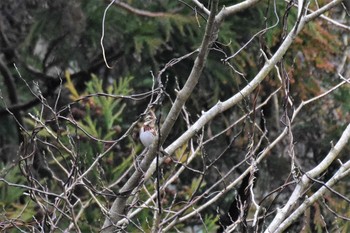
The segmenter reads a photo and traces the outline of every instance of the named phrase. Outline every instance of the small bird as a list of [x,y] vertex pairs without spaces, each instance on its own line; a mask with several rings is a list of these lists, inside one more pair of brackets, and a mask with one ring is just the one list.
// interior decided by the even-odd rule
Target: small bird
[[154,112],[152,111],[154,110],[150,110],[150,111],[145,118],[145,121],[142,126],[140,130],[140,140],[141,142],[146,148],[150,146],[153,142],[158,133],[157,131],[156,122],[156,117]]
[[[141,143],[147,148],[151,146],[153,142],[158,135],[158,129],[156,125],[157,118],[153,110],[151,109],[147,115],[146,114],[145,120],[140,130],[140,134],[139,135]],[[170,155],[163,149],[162,145],[159,149],[160,153],[164,155]]]

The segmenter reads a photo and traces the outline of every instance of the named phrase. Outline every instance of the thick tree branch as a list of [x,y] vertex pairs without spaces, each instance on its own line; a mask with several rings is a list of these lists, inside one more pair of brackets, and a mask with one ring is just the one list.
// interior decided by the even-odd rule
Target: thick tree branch
[[194,2],[199,8],[200,9],[207,15],[211,14],[210,13],[210,12],[202,3],[197,0],[192,0],[192,2]]
[[338,5],[343,1],[341,0],[333,0],[333,1],[325,5],[316,11],[315,11],[311,13],[306,16],[305,17],[305,22],[307,23],[322,15],[324,13],[328,11],[334,7]]
[[[335,20],[323,14],[322,14],[318,16],[321,16],[319,17],[338,27],[345,30],[350,31],[350,26],[346,25]],[[310,10],[312,9],[308,9],[306,10],[310,13],[316,12],[312,10]],[[285,0],[285,2],[290,2],[287,0]],[[294,6],[297,6],[297,4],[294,4]]]
[[[185,103],[191,94],[197,84],[205,65],[210,45],[216,39],[218,26],[215,22],[215,15],[217,11],[218,4],[218,0],[214,0],[212,4],[211,14],[210,14],[205,32],[205,35],[202,42],[199,53],[196,59],[193,67],[188,79],[185,84],[182,90],[180,90],[174,103],[161,129],[160,146],[169,134]],[[148,169],[153,159],[155,158],[158,140],[155,141],[144,158],[140,165],[140,169],[136,170],[134,174],[130,178],[125,185],[121,188],[120,193],[131,192],[142,182],[142,176]],[[126,207],[128,196],[124,196],[122,197],[117,197],[113,203],[108,216],[106,218],[101,232],[113,232],[118,228],[113,225],[125,216]]]
[[[290,226],[298,217],[305,213],[306,209],[313,205],[316,201],[320,199],[326,192],[330,190],[330,186],[331,187],[338,183],[340,180],[349,175],[350,171],[350,161],[347,161],[346,163],[342,165],[333,177],[316,192],[312,195],[306,199],[304,201],[295,211],[284,220],[276,230],[275,232],[284,232],[286,228]],[[349,219],[345,219],[348,220],[349,222]]]
[[[233,188],[242,181],[242,179],[254,169],[256,165],[262,162],[270,152],[288,133],[288,126],[283,131],[274,141],[269,144],[259,156],[256,160],[256,164],[252,165],[248,168],[236,179],[228,185],[220,192],[216,195],[209,199],[207,199],[206,203],[201,206],[195,210],[182,217],[178,218],[176,222],[177,223],[182,222],[192,217],[217,201],[227,192]],[[294,120],[302,108],[311,103],[325,96],[336,89],[345,84],[349,80],[345,80],[328,91],[316,97],[302,103],[298,108],[299,111],[294,112],[292,120]],[[193,204],[202,199],[198,198],[191,203]],[[168,229],[176,223],[172,222],[166,229]],[[210,193],[205,193],[208,194]]]
[[[312,196],[306,200],[304,202],[292,215],[289,215],[289,212],[295,204],[301,198],[303,193],[309,185],[311,181],[309,177],[316,178],[322,172],[326,170],[333,161],[337,158],[339,154],[342,150],[348,144],[350,137],[350,125],[349,123],[336,145],[332,148],[328,154],[321,163],[311,170],[302,176],[301,180],[296,187],[294,191],[286,204],[282,209],[278,210],[277,214],[265,232],[266,233],[281,232],[287,227],[303,212],[300,211],[305,209],[318,199],[326,190],[327,188],[323,186]],[[338,171],[326,184],[327,186],[331,187],[343,176],[345,171],[349,169],[350,163],[346,162]]]
[[[185,164],[182,164],[185,166],[181,166],[172,177],[168,179],[166,183],[161,187],[161,190],[163,190],[172,183],[180,177],[180,176],[189,164],[196,158],[199,153],[200,147],[200,146],[195,150],[194,150],[188,158]],[[141,208],[145,208],[150,205],[150,204],[156,197],[156,193],[154,193],[141,207],[133,211],[132,213],[128,214],[128,218],[132,218],[133,217],[143,209]],[[214,136],[211,140],[219,135],[223,134],[225,132],[230,129],[235,125],[236,125],[241,122],[254,112],[252,111],[243,116],[217,135]],[[147,181],[156,169],[156,165],[155,161],[153,161],[150,167],[144,177],[145,177],[145,181]],[[275,95],[278,91],[280,89],[278,89],[273,93],[262,103],[258,106],[257,106],[256,110],[267,104],[274,94]],[[162,161],[165,159],[163,158],[160,160]],[[205,141],[204,144],[206,143]]]
[[[264,66],[249,84],[244,87],[241,91],[233,96],[227,100],[223,102],[219,102],[206,112],[183,134],[174,142],[167,148],[167,152],[170,154],[174,153],[176,149],[180,147],[184,143],[188,140],[205,125],[210,121],[216,116],[221,113],[231,108],[237,104],[246,97],[253,92],[258,85],[266,78],[269,73],[274,67],[282,58],[288,49],[291,45],[296,35],[293,28],[284,41],[274,55],[266,62]],[[304,25],[304,22],[301,23]]]
[[[294,28],[293,28],[288,35],[274,55],[266,62],[264,66],[249,84],[243,88],[240,92],[236,94],[227,100],[223,102],[219,102],[206,112],[184,133],[165,150],[170,154],[174,153],[176,149],[177,149],[192,137],[204,126],[216,116],[224,111],[229,109],[237,104],[247,96],[254,91],[257,86],[265,79],[268,74],[274,67],[282,58],[291,45],[296,35],[300,32],[305,23],[303,19],[299,25],[297,33]],[[337,0],[338,4],[342,1],[341,0]]]
[[227,17],[235,14],[253,6],[262,0],[247,0],[236,4],[232,6],[226,7],[223,8],[216,17],[217,22],[221,22]]

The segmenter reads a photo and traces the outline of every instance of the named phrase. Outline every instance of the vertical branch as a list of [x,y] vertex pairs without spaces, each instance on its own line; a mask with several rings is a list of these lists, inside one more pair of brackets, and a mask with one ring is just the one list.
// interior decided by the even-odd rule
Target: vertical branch
[[218,0],[212,2],[211,12],[208,21],[203,40],[199,50],[199,54],[195,60],[194,65],[188,78],[183,88],[178,92],[177,97],[168,115],[165,120],[161,129],[162,140],[161,143],[165,141],[181,111],[181,110],[185,103],[192,93],[194,89],[197,84],[206,62],[209,47],[213,41],[217,38],[218,29],[219,25],[215,19],[215,15],[217,11],[218,5]]
[[126,194],[118,196],[113,203],[102,227],[102,232],[113,232],[118,229],[117,222],[125,217],[127,203],[129,195],[143,180],[144,171],[147,171],[157,152],[157,145],[158,143],[162,144],[169,134],[176,120],[180,113],[183,106],[191,94],[199,79],[206,62],[209,48],[212,42],[216,39],[218,26],[215,22],[215,17],[218,7],[218,0],[214,0],[212,3],[211,12],[207,24],[204,37],[197,57],[189,77],[182,90],[180,90],[174,103],[161,129],[160,142],[158,142],[159,138],[156,139],[143,160],[140,165],[140,169],[136,170],[130,178],[120,190],[120,194]]
[[103,59],[107,68],[111,69],[113,67],[110,67],[107,61],[106,56],[104,45],[103,43],[105,31],[105,18],[108,10],[112,5],[115,1],[116,0],[112,0],[106,8],[103,15],[102,24],[102,31],[100,41],[100,43],[102,51]]

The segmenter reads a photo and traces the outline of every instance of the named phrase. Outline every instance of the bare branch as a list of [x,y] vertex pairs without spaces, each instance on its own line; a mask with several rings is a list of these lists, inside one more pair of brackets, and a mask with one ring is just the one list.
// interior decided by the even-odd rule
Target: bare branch
[[107,61],[106,58],[105,49],[103,43],[104,36],[105,32],[105,20],[106,14],[108,10],[115,1],[116,0],[112,0],[110,4],[106,7],[103,15],[102,24],[102,30],[100,42],[102,50],[103,58],[107,68],[111,69],[113,68],[109,66]]
[[[218,0],[212,2],[212,6],[211,13],[207,25],[205,35],[202,42],[199,53],[195,61],[193,68],[189,77],[182,90],[180,90],[176,99],[161,129],[161,140],[159,144],[162,144],[169,134],[183,106],[195,87],[204,67],[208,52],[208,48],[215,39],[217,35],[217,26],[214,21],[217,10]],[[131,191],[142,181],[143,171],[148,169],[150,164],[155,156],[158,142],[158,138],[150,148],[140,165],[140,170],[136,170],[120,191],[122,193]],[[109,217],[106,218],[103,227],[102,232],[113,232],[116,227],[111,223],[116,223],[124,216],[125,208],[127,201],[127,197],[118,197],[113,203],[109,213]]]
[[136,15],[146,17],[152,17],[150,18],[159,17],[166,17],[171,15],[171,13],[161,12],[152,12],[135,8],[126,3],[122,2],[118,0],[119,1],[114,1],[116,5],[129,12]]
[[[337,182],[349,174],[350,170],[350,161],[348,161],[339,168],[338,170],[326,184],[319,189],[319,190],[309,197],[306,197],[303,203],[291,214],[282,222],[279,225],[273,232],[277,233],[282,232],[301,215],[305,212],[305,210],[318,200],[328,191],[330,187],[334,186]],[[338,148],[335,150],[340,150],[347,144],[343,144],[348,142],[350,138],[350,124],[349,124],[338,142],[338,143],[334,146]],[[308,177],[305,174],[302,179],[302,184],[297,186],[295,190],[299,190],[298,186],[302,186],[306,185]],[[332,156],[336,157],[339,152],[333,150],[333,147],[328,156],[332,157]],[[290,200],[293,198],[296,192],[294,192]],[[272,228],[268,228],[270,230],[266,232],[271,232]]]
[[211,14],[210,13],[210,12],[202,3],[197,0],[192,0],[192,2],[194,2],[199,8],[201,10],[207,15]]
[[[320,164],[302,176],[301,180],[297,185],[288,201],[282,209],[278,210],[277,214],[264,233],[275,232],[282,232],[290,223],[294,221],[296,217],[301,213],[299,211],[291,216],[290,217],[289,212],[296,203],[302,196],[302,194],[307,187],[309,185],[310,181],[309,177],[315,178],[323,172],[328,167],[330,163],[334,161],[342,150],[347,144],[350,138],[350,123],[343,133],[336,145],[332,147],[330,151]],[[336,174],[333,179],[327,182],[327,186],[331,186],[346,173],[343,172],[348,169],[349,169],[350,163],[349,161],[346,165],[342,166]],[[302,205],[297,209],[302,209],[306,208],[307,203],[313,202],[319,198],[327,189],[326,187],[322,187],[309,199]],[[285,222],[289,222],[287,223],[283,224]]]
[[245,1],[238,3],[232,6],[227,7],[223,7],[223,8],[218,14],[216,17],[216,21],[219,22],[221,22],[226,18],[237,13],[238,12],[240,12],[255,5],[262,0],[245,0]]

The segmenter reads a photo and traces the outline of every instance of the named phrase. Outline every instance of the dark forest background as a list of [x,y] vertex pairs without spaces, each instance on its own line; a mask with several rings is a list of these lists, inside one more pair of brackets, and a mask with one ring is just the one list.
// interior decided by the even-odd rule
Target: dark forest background
[[[154,104],[160,126],[168,114],[179,90],[183,87],[191,72],[205,31],[208,15],[192,1],[127,1],[114,3],[103,16],[109,1],[12,0],[0,2],[0,193],[0,228],[6,232],[29,231],[55,231],[99,232],[111,205],[139,162],[139,155],[144,149],[138,138],[139,127],[151,101],[161,92],[162,99]],[[276,209],[288,200],[299,178],[322,161],[341,136],[350,120],[350,81],[303,108],[289,126],[289,121],[300,104],[324,93],[350,77],[349,12],[344,1],[304,27],[283,57],[256,89],[235,106],[217,115],[171,155],[167,155],[150,179],[139,185],[133,201],[128,204],[128,213],[136,209],[140,211],[129,218],[123,232],[156,231],[154,216],[158,209],[159,197],[145,207],[141,207],[151,195],[159,191],[156,180],[163,186],[181,167],[185,170],[161,192],[160,198],[163,210],[161,219],[167,219],[176,212],[180,218],[205,204],[208,199],[225,189],[224,195],[191,218],[181,220],[172,226],[169,232],[221,232],[236,221],[235,232],[264,230],[276,213]],[[276,52],[297,19],[297,8],[289,1],[272,1],[264,0],[225,19],[219,28],[218,38],[211,44],[203,72],[163,146],[167,148],[207,111],[220,101],[224,101],[242,90],[265,65],[265,56],[270,57]],[[289,232],[348,232],[350,177],[346,176],[290,225]],[[341,164],[349,160],[350,147],[348,143],[339,155],[305,192],[305,196],[311,195],[336,173]],[[268,156],[257,165],[256,169],[231,188],[226,190],[261,153],[279,136],[287,125],[291,132],[269,151]],[[257,225],[252,226],[255,210],[253,199],[262,207]],[[309,8],[315,10],[331,1],[311,1]],[[106,67],[101,46],[102,22],[105,28],[103,42],[106,60],[111,68]],[[240,2],[223,0],[219,4],[219,9]],[[185,163],[192,154],[198,154],[189,164]],[[89,173],[80,180],[76,179],[89,169]],[[204,0],[203,5],[209,9],[210,3]],[[344,27],[335,24],[328,19],[334,19]],[[170,220],[160,228],[169,227]],[[224,60],[235,53],[236,57]],[[186,59],[181,57],[192,52]],[[250,187],[255,191],[251,197]]]

